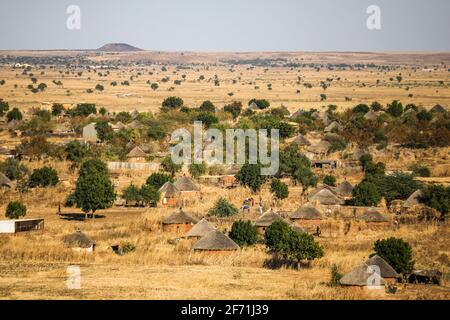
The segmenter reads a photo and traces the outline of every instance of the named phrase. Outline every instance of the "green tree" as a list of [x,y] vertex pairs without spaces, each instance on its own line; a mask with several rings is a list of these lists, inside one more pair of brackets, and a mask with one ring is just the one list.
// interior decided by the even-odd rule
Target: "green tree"
[[9,111],[9,106],[8,102],[1,100],[0,101],[0,117],[3,117],[6,113],[7,112]]
[[112,139],[114,133],[112,128],[107,121],[102,121],[104,120],[100,121],[95,124],[95,128],[97,132],[98,139],[102,142],[108,141]]
[[282,200],[282,199],[286,199],[289,195],[289,189],[287,185],[278,179],[273,179],[271,183],[271,191],[277,199]]
[[13,108],[12,110],[7,113],[6,117],[8,122],[15,120],[19,121],[23,119],[23,115],[22,114],[18,108]]
[[196,178],[196,179],[202,175],[203,175],[206,173],[207,167],[205,162],[200,163],[202,164],[196,164],[194,163],[190,164],[188,170],[192,177]]
[[386,111],[389,114],[394,117],[400,117],[403,113],[404,108],[403,107],[402,103],[396,100],[395,100],[390,104],[388,104]]
[[182,165],[180,164],[175,164],[169,155],[162,160],[161,165],[164,171],[168,172],[173,178],[177,172],[181,171],[182,167]]
[[70,110],[69,111],[70,115],[74,117],[77,116],[82,117],[86,117],[90,115],[91,114],[95,114],[97,113],[96,106],[95,104],[84,103],[80,103],[82,104],[79,104],[75,107]]
[[234,215],[238,213],[238,209],[224,198],[220,198],[215,204],[209,211],[209,214],[221,217],[229,217]]
[[431,172],[429,168],[427,166],[419,164],[416,163],[416,164],[411,165],[409,168],[413,173],[415,176],[422,177],[429,177],[431,176]]
[[167,182],[172,182],[173,180],[171,176],[160,172],[154,172],[156,173],[152,173],[148,178],[146,182],[146,184],[155,188],[158,190]]
[[359,161],[361,166],[363,170],[364,172],[366,168],[368,163],[371,163],[373,160],[372,156],[369,154],[364,154],[360,156]]
[[421,201],[428,206],[437,210],[442,214],[442,220],[446,219],[449,213],[450,209],[450,187],[445,187],[442,185],[430,185],[425,188],[422,195]]
[[184,105],[184,101],[181,98],[173,96],[165,99],[162,104],[162,109],[163,111],[167,111],[180,108]]
[[323,183],[329,186],[336,186],[336,178],[334,176],[330,175],[326,175],[323,180]]
[[96,210],[111,208],[116,198],[116,194],[114,190],[114,187],[108,176],[108,172],[106,164],[97,159],[93,159],[87,161],[82,164],[76,185],[76,189],[74,195],[77,207],[81,209],[86,215],[86,219],[88,213],[91,212],[94,219]]
[[161,140],[166,137],[167,132],[164,126],[160,125],[156,125],[148,128],[147,133],[148,137],[155,140]]
[[129,203],[135,202],[138,203],[140,200],[140,192],[139,188],[132,183],[130,185],[123,190],[122,198],[126,201],[127,205]]
[[72,141],[67,144],[65,149],[66,153],[66,159],[74,163],[80,163],[84,160],[88,153],[88,147],[78,141]]
[[20,202],[9,202],[8,206],[7,206],[5,214],[6,218],[11,219],[17,219],[22,218],[26,216],[27,210],[26,206],[24,205]]
[[376,112],[380,111],[384,108],[383,107],[379,102],[375,101],[371,104],[371,110],[375,111]]
[[150,86],[153,91],[154,89],[154,91],[158,89],[159,87],[158,83],[152,83]]
[[214,113],[215,111],[215,107],[214,105],[211,101],[207,100],[200,105],[199,110],[203,112],[207,112]]
[[267,177],[262,175],[261,174],[261,164],[244,164],[236,175],[235,178],[242,186],[250,188],[254,193],[258,192],[261,188],[261,187],[266,181]]
[[414,267],[414,262],[412,258],[412,249],[409,243],[400,238],[391,237],[387,239],[381,240],[377,240],[374,244],[374,249],[375,253],[385,260],[387,263],[391,265],[396,272],[404,274],[408,274],[411,273]]
[[352,111],[354,113],[360,113],[364,114],[370,111],[370,109],[368,105],[366,104],[359,104],[353,108]]
[[5,162],[0,162],[0,172],[1,172],[7,177],[11,180],[19,180],[23,179],[27,175],[29,171],[27,167],[18,160],[13,158],[9,158],[4,161]]
[[144,184],[140,189],[139,191],[140,199],[144,206],[156,206],[160,199],[160,194],[157,188],[154,187],[150,185]]
[[56,117],[56,116],[60,116],[65,110],[65,109],[63,105],[58,103],[54,103],[52,106],[52,115]]
[[242,103],[240,102],[234,102],[230,104],[224,106],[224,111],[230,113],[234,119],[238,118],[242,110]]
[[265,243],[271,253],[286,260],[296,261],[298,266],[300,262],[305,261],[309,262],[315,259],[323,257],[324,252],[320,244],[316,242],[312,236],[306,233],[295,231],[285,222],[280,220],[273,223],[266,229],[265,236]]
[[100,92],[104,91],[104,86],[100,84],[97,84],[95,88],[95,90],[100,91]]
[[372,179],[372,181],[377,183],[382,196],[389,203],[394,200],[404,200],[408,198],[411,194],[417,190],[422,188],[422,184],[415,179],[413,175],[397,172],[394,173],[394,174],[382,177],[378,179]]
[[258,240],[258,236],[257,227],[253,225],[250,221],[246,221],[238,220],[233,223],[229,236],[234,241],[240,246],[248,246],[256,244]]
[[59,181],[58,175],[56,170],[52,168],[48,167],[44,167],[39,169],[35,169],[32,173],[29,179],[28,184],[30,188],[41,187],[55,186]]
[[211,127],[211,125],[219,123],[219,119],[213,114],[208,112],[201,112],[195,117],[194,118],[195,121],[201,121],[203,125],[207,128]]
[[381,199],[381,195],[379,190],[375,184],[367,181],[363,181],[354,188],[352,192],[353,198],[353,204],[357,206],[377,206]]

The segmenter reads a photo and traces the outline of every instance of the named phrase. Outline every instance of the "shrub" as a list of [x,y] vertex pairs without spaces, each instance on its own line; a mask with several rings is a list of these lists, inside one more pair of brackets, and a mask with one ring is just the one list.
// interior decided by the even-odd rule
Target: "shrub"
[[165,128],[164,127],[160,125],[155,125],[157,126],[152,126],[147,130],[147,134],[149,138],[156,140],[160,140],[164,138],[165,137],[167,133]]
[[173,181],[171,176],[163,173],[157,172],[153,173],[147,178],[146,184],[153,187],[157,189],[160,189],[166,182],[170,181],[172,182]]
[[65,148],[66,154],[66,159],[75,163],[80,163],[86,156],[88,152],[88,150],[87,146],[83,144],[78,141],[70,141],[66,146],[66,150]]
[[336,178],[334,176],[330,175],[326,175],[323,180],[323,183],[329,186],[336,186]]
[[409,169],[417,176],[420,177],[429,177],[431,176],[431,172],[429,168],[426,166],[418,164],[412,164]]
[[271,185],[271,191],[275,196],[276,198],[281,200],[287,198],[289,195],[289,190],[287,185],[279,180],[280,179],[273,179]]
[[26,216],[27,209],[25,205],[24,205],[20,202],[9,202],[8,207],[7,205],[5,216],[9,219],[18,219]]
[[213,103],[211,101],[207,100],[208,101],[205,101],[200,105],[199,110],[203,112],[209,112],[214,113],[215,111],[215,107]]
[[404,274],[408,274],[411,273],[414,267],[414,262],[412,259],[412,249],[410,245],[402,239],[392,237],[387,239],[381,240],[377,240],[374,244],[374,252],[378,255],[391,265],[396,272]]
[[0,117],[3,117],[6,113],[7,112],[9,111],[9,106],[8,102],[4,101],[0,99]]
[[10,122],[14,120],[15,120],[19,121],[23,119],[23,118],[22,114],[18,108],[13,108],[12,110],[7,113],[6,118],[7,116],[7,121]]
[[233,117],[233,119],[236,119],[240,114],[242,110],[242,103],[240,102],[234,102],[231,104],[227,105],[224,107],[224,111],[230,113]]
[[188,169],[191,176],[197,179],[200,176],[205,174],[207,169],[206,163],[204,162],[203,162],[200,164],[191,163],[193,164],[189,165],[189,169]]
[[402,103],[396,100],[389,104],[386,110],[387,113],[394,117],[400,117],[403,113],[403,107]]
[[354,113],[360,113],[364,114],[370,111],[370,109],[368,105],[364,104],[359,104],[353,108],[352,111]]
[[62,114],[65,110],[64,106],[62,104],[56,103],[52,105],[52,115],[54,116],[58,116]]
[[201,121],[203,125],[207,128],[209,128],[212,124],[216,124],[220,121],[219,120],[214,114],[207,112],[201,112],[195,117],[194,118],[195,121]]
[[231,239],[235,241],[240,246],[252,245],[256,244],[258,238],[257,227],[253,225],[250,221],[243,221],[239,220],[234,222],[232,226],[231,231],[229,235]]
[[28,173],[28,169],[24,164],[20,163],[20,161],[13,158],[9,158],[4,161],[5,162],[0,162],[0,172],[2,172],[7,177],[11,180],[18,180],[24,178]]
[[163,170],[171,174],[172,177],[179,171],[182,169],[182,165],[175,164],[172,160],[170,156],[168,156],[164,158],[161,163],[161,168],[162,166]]
[[58,175],[56,170],[52,168],[48,167],[42,167],[44,168],[36,169],[34,170],[29,179],[28,184],[30,188],[38,187],[42,187],[55,186],[59,181]]
[[340,281],[343,276],[339,271],[338,265],[334,264],[331,266],[330,273],[330,286],[334,287],[338,287],[340,285]]
[[163,111],[166,111],[174,109],[180,108],[184,105],[184,101],[181,98],[173,96],[167,98],[163,101],[162,106]]
[[81,103],[83,104],[79,104],[75,107],[69,111],[70,115],[74,117],[75,116],[86,117],[90,115],[91,114],[96,114],[97,112],[95,104]]
[[238,209],[232,204],[227,201],[226,199],[222,198],[221,197],[209,211],[209,214],[221,217],[227,217],[232,216],[238,213]]
[[354,188],[352,192],[353,198],[353,204],[357,206],[377,206],[381,199],[381,195],[379,190],[375,184],[371,182],[363,181]]

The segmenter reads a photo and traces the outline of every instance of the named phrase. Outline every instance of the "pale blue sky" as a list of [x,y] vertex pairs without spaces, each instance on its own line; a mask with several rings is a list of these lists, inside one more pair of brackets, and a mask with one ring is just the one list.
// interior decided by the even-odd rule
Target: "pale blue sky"
[[[450,1],[446,0],[239,0],[89,0],[0,0],[0,49],[94,49],[110,42],[124,42],[148,50],[177,51],[450,51]],[[369,31],[366,27],[367,7],[373,4],[380,6],[382,15],[382,31]],[[81,30],[71,31],[66,28],[66,8],[70,5],[78,5],[81,9]]]

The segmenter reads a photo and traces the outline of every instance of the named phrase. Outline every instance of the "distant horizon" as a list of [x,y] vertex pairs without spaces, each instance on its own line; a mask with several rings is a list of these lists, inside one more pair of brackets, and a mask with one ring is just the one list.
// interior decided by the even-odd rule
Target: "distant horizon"
[[[198,0],[190,2],[179,0],[135,0],[125,3],[119,0],[99,0],[95,1],[79,0],[62,0],[58,1],[44,0],[32,2],[24,0],[5,0],[0,2],[0,12],[4,13],[0,22],[0,51],[56,51],[95,50],[104,43],[117,43],[125,41],[147,51],[180,52],[450,52],[450,44],[448,40],[450,0],[398,0],[394,1],[384,0],[323,0],[312,2],[304,0],[280,0],[276,2],[265,0],[232,0],[226,1]],[[378,9],[377,23],[370,25],[371,18]]]

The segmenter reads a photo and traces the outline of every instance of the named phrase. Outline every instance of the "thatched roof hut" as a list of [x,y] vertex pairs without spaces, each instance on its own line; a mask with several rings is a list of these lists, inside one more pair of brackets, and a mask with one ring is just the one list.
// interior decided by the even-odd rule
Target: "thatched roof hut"
[[340,198],[327,188],[323,188],[315,191],[311,194],[308,197],[308,201],[311,202],[317,202],[322,205],[338,205],[343,204],[343,200],[340,199]]
[[299,134],[293,141],[293,143],[297,144],[299,147],[304,146],[310,146],[311,144],[312,143],[303,136],[304,135]]
[[340,284],[346,286],[352,286],[365,287],[377,283],[381,286],[386,285],[386,281],[376,272],[376,270],[365,263],[363,263],[355,268],[349,273],[343,276],[340,280]]
[[308,203],[302,206],[293,213],[290,218],[293,220],[320,220],[324,219],[324,217],[322,213],[310,203]]
[[217,230],[213,230],[203,237],[197,242],[194,244],[193,249],[196,251],[231,251],[238,250],[239,246],[231,239],[226,235]]
[[204,218],[196,224],[186,235],[187,238],[193,238],[191,237],[200,238],[205,236],[210,232],[215,230],[215,228]]
[[325,133],[327,133],[335,131],[341,131],[343,129],[341,125],[336,121],[334,121],[328,125],[324,130]]
[[392,268],[392,266],[387,263],[384,259],[377,255],[374,255],[366,261],[366,265],[371,266],[376,266],[379,268],[381,277],[385,279],[390,278],[398,278],[399,274]]
[[447,112],[446,108],[440,105],[436,105],[429,111],[437,113],[445,113]]
[[423,195],[423,193],[421,190],[417,190],[412,194],[410,195],[406,201],[402,204],[402,208],[403,208],[407,209],[412,208],[421,204],[420,199]]
[[180,210],[173,213],[168,216],[162,221],[163,225],[182,224],[195,224],[199,221],[198,220],[185,212],[184,212],[182,208],[180,208]]
[[159,189],[160,194],[164,196],[162,197],[174,197],[178,195],[179,195],[180,192],[175,186],[172,182],[168,181]]
[[248,109],[255,111],[260,110],[258,106],[255,102],[252,102],[248,107]]
[[360,218],[364,221],[370,223],[382,223],[389,222],[389,219],[384,215],[377,210],[375,209],[370,209],[365,212],[365,214]]
[[69,247],[75,249],[84,249],[88,251],[93,251],[95,246],[95,243],[86,235],[80,231],[76,231],[75,233],[68,235],[64,237],[64,243]]
[[373,110],[368,111],[364,116],[365,121],[366,120],[373,121],[377,120],[377,119],[379,115],[380,114]]
[[174,184],[177,189],[182,192],[197,191],[199,190],[193,180],[185,176],[183,176],[176,180]]
[[266,227],[270,226],[273,222],[281,220],[283,220],[283,218],[277,213],[270,209],[270,210],[262,215],[259,219],[254,222],[254,225],[258,227]]
[[0,188],[2,188],[4,187],[12,189],[14,185],[12,181],[2,173],[0,171]]
[[128,160],[129,159],[132,158],[143,158],[147,157],[147,154],[139,147],[137,146],[131,150],[127,155]]
[[347,181],[344,181],[335,188],[337,194],[344,197],[348,197],[352,196],[352,192],[354,187]]

